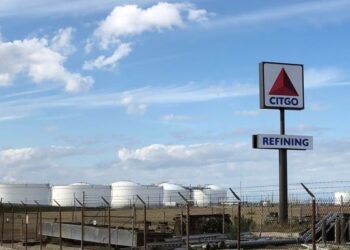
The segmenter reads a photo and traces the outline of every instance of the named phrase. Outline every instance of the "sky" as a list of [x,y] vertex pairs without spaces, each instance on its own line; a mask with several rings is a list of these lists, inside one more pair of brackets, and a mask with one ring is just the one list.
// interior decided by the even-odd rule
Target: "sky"
[[89,0],[2,0],[0,4],[0,156],[1,182],[66,184],[77,182],[107,184],[120,180],[130,180],[144,184],[168,181],[187,185],[215,184],[227,187],[240,184],[246,186],[278,184],[278,151],[252,149],[252,134],[279,133],[279,111],[259,109],[259,62],[266,61],[304,64],[305,81],[305,109],[301,111],[286,111],[286,134],[314,136],[314,149],[309,151],[288,151],[288,178],[290,183],[317,181],[341,181],[350,176],[350,139],[349,135],[350,51],[350,2],[346,0],[277,1],[273,0],[230,1],[218,0],[169,1]]

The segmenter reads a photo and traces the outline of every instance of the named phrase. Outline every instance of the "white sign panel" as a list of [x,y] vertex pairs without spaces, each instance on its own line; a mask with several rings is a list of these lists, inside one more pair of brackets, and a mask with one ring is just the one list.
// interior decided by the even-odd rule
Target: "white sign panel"
[[303,65],[299,64],[292,64],[268,62],[263,62],[259,64],[260,70],[260,107],[270,109],[304,109],[304,86],[303,69]]
[[265,149],[281,149],[302,150],[312,150],[313,148],[313,137],[311,136],[288,135],[283,135],[265,134],[261,134],[257,135],[253,135],[253,146],[254,148]]

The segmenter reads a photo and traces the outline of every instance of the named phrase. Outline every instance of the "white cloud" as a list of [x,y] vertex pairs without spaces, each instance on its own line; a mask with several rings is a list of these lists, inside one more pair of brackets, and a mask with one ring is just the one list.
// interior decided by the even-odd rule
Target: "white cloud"
[[67,27],[69,28],[60,29],[56,32],[55,36],[51,39],[51,46],[50,46],[53,50],[61,53],[64,55],[68,55],[74,53],[76,49],[72,44],[73,36],[74,29],[71,27]]
[[63,65],[66,59],[67,58],[50,48],[46,39],[30,38],[32,39],[17,40],[10,42],[0,42],[0,56],[2,59],[0,63],[0,85],[8,85],[12,83],[17,75],[24,74],[30,78],[35,83],[42,83],[47,81],[60,83],[65,85],[65,90],[68,92],[78,92],[89,88],[94,82],[92,78],[88,76],[84,77],[77,73],[70,73]]
[[[126,148],[122,148],[117,151],[117,160],[121,167],[119,170],[130,174],[130,176],[144,174],[141,179],[147,178],[154,181],[174,179],[179,182],[196,183],[206,183],[211,181],[220,180],[220,184],[237,186],[240,180],[244,181],[245,185],[251,186],[278,183],[278,152],[275,150],[262,150],[252,149],[251,143],[222,144],[208,143],[206,144],[176,145],[154,144],[134,149]],[[337,179],[339,180],[339,176],[348,176],[350,173],[348,166],[350,159],[350,152],[347,146],[350,142],[348,138],[340,140],[322,140],[314,138],[314,150],[304,151],[289,151],[288,155],[289,179],[292,183],[308,181],[314,181],[315,174],[317,174],[318,181],[324,180]]]
[[66,167],[63,160],[68,157],[73,157],[84,154],[86,153],[86,149],[66,146],[51,146],[49,147],[40,147],[7,148],[0,150],[0,169],[2,173],[2,180],[6,181],[10,180],[18,182],[23,182],[28,181],[37,183],[41,181],[47,183],[50,179],[55,181],[59,178],[65,179],[68,175],[62,177],[63,173],[61,172],[72,172],[77,171],[71,167]]
[[[226,166],[236,159],[238,160],[237,152],[246,148],[246,144],[207,144],[179,145],[174,145],[154,144],[138,149],[131,149],[123,148],[118,151],[118,158],[125,166],[138,167],[158,168],[191,167],[199,166],[218,165]],[[254,160],[250,157],[245,158],[242,154],[239,161],[243,161],[243,157],[247,161]]]
[[121,105],[125,107],[126,107],[128,115],[129,114],[136,114],[141,115],[145,113],[147,109],[147,104],[137,103],[131,95],[125,94],[121,99]]
[[40,16],[61,15],[74,15],[75,17],[78,15],[83,15],[101,12],[103,12],[112,8],[117,5],[130,4],[130,3],[147,4],[154,2],[157,2],[157,0],[100,0],[97,1],[95,0],[54,0],[50,1],[44,0],[2,0],[0,3],[0,17],[16,17],[21,16],[22,18],[34,16],[36,17]]
[[93,34],[100,40],[103,47],[106,47],[110,44],[126,36],[131,36],[140,34],[146,31],[160,31],[164,29],[170,29],[176,27],[181,27],[184,25],[181,14],[181,5],[161,2],[146,9],[142,9],[136,5],[127,5],[115,7],[111,13],[100,24]]
[[[320,22],[324,22],[328,20],[334,20],[335,16],[339,18],[348,18],[347,12],[349,11],[350,3],[346,0],[335,0],[333,1],[307,1],[299,3],[293,4],[287,4],[280,7],[267,8],[251,12],[220,18],[214,22],[211,22],[211,25],[236,25],[253,24],[286,19],[290,18],[294,18],[293,22],[298,19],[295,17],[305,17],[304,21],[312,17],[319,17],[316,19]],[[324,15],[328,13],[328,17]]]
[[10,115],[6,116],[0,116],[0,122],[9,121],[21,119],[25,117],[26,116],[18,115]]
[[191,117],[190,116],[180,115],[170,114],[166,114],[168,115],[164,115],[162,118],[163,121],[186,121],[191,120]]
[[0,97],[0,104],[3,108],[3,116],[18,114],[20,115],[25,114],[30,115],[34,112],[44,110],[60,107],[83,108],[120,107],[125,107],[129,114],[143,114],[150,105],[168,104],[177,103],[189,103],[213,101],[221,99],[232,98],[244,96],[256,95],[258,91],[257,87],[249,84],[241,84],[211,85],[203,86],[196,84],[187,84],[178,86],[152,87],[152,86],[121,92],[106,92],[86,93],[83,95],[72,96],[60,95],[50,95],[50,91],[42,92],[44,95],[36,96],[37,92],[29,93],[17,93],[14,95]]
[[332,68],[310,68],[306,70],[305,71],[305,87],[311,88],[324,87],[330,87],[335,86],[348,85],[350,84],[350,80],[346,79],[348,78],[344,72],[344,71],[334,67]]
[[238,116],[255,116],[259,115],[260,110],[237,110],[239,111],[235,111],[234,114]]
[[208,12],[204,9],[190,9],[188,13],[188,18],[190,21],[201,22],[205,22],[209,20],[208,16]]
[[[184,28],[188,22],[203,22],[208,19],[206,10],[198,9],[189,4],[179,4],[173,3],[162,2],[147,8],[142,8],[137,5],[131,5],[133,4],[115,7],[112,11],[99,25],[94,32],[94,37],[87,40],[85,48],[85,52],[90,52],[96,41],[102,49],[106,49],[113,45],[113,46],[121,44],[111,57],[99,56],[96,60],[86,62],[84,67],[85,69],[98,68],[102,68],[110,66],[115,66],[116,62],[122,58],[127,56],[131,51],[130,45],[125,41],[137,35],[139,35],[145,32],[161,32],[165,30],[170,30],[174,28]],[[124,53],[120,52],[121,49],[127,50]],[[185,16],[187,12],[187,19]]]
[[119,61],[129,55],[129,54],[132,50],[131,45],[130,43],[121,43],[112,55],[108,57],[103,56],[99,56],[99,57],[92,61],[86,61],[83,66],[83,69],[88,70],[105,68],[109,67],[111,69],[115,68],[115,67]]

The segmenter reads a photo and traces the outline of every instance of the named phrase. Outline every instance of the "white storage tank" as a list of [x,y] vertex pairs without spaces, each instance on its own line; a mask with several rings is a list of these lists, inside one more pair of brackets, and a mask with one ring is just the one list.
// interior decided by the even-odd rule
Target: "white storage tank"
[[8,202],[16,204],[21,204],[22,202],[26,204],[36,204],[34,200],[43,205],[49,205],[51,193],[50,186],[49,184],[0,184],[0,199],[2,199],[2,203],[8,203]]
[[335,205],[340,205],[345,204],[350,202],[350,192],[335,192]]
[[142,206],[142,203],[137,199],[137,195],[139,195],[147,205],[149,207],[158,207],[162,204],[163,198],[163,188],[158,186],[152,185],[141,185],[137,183],[129,181],[117,181],[119,182],[112,183],[111,202],[112,207],[117,208],[130,207],[134,204],[137,206]]
[[97,207],[107,205],[103,201],[101,197],[103,196],[109,203],[110,201],[111,191],[111,187],[107,185],[94,185],[86,183],[73,183],[73,184],[61,186],[52,186],[52,206],[58,206],[54,201],[55,200],[62,206],[75,206],[80,207],[79,203],[74,199],[78,199],[81,202],[83,202],[83,193],[84,195],[84,205],[87,207]]
[[182,186],[177,184],[169,183],[165,183],[167,182],[159,184],[159,186],[163,188],[163,205],[166,206],[175,206],[179,204],[185,204],[185,201],[180,197],[178,193],[180,192],[185,198],[189,200],[190,198],[190,191]]
[[221,204],[221,203],[226,201],[227,199],[227,192],[226,190],[214,185],[207,185],[203,187],[194,188],[192,191],[193,200],[195,205],[200,206],[206,206],[214,204]]

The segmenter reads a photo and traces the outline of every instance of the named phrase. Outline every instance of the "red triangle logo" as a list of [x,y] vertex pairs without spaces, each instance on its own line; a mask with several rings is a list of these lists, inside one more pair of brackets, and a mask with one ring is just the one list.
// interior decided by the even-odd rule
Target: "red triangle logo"
[[299,96],[290,79],[284,68],[282,68],[271,89],[269,93],[269,95],[273,95],[290,96]]

